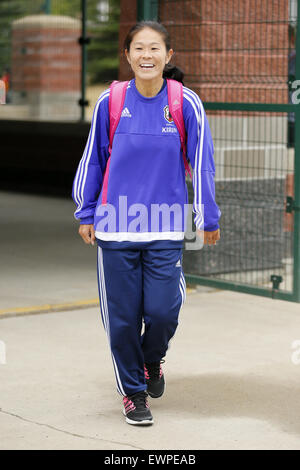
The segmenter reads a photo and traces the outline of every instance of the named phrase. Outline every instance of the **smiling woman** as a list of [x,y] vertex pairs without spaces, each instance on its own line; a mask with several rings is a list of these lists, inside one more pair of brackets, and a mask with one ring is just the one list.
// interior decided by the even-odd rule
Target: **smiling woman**
[[139,23],[131,29],[126,38],[124,44],[125,54],[135,76],[136,86],[139,92],[143,95],[150,98],[156,95],[163,85],[163,72],[170,61],[174,52],[171,49],[167,32],[163,26],[153,22],[157,29],[143,26],[151,23],[143,22],[145,23]]
[[165,43],[160,33],[150,28],[145,28],[140,31],[136,32],[131,43],[128,44],[128,50],[125,46],[125,55],[135,75],[137,90],[143,95],[147,97],[152,97],[156,95],[163,85],[163,72],[165,67],[169,62],[173,54],[172,48],[167,51]]
[[[220,237],[218,223],[221,213],[214,199],[214,176],[213,143],[206,115],[201,101],[195,92],[183,85],[183,71],[170,64],[173,53],[168,32],[162,24],[155,22],[139,22],[129,31],[124,43],[124,51],[135,77],[132,81],[114,83],[100,95],[95,108],[89,138],[73,183],[73,198],[77,205],[75,216],[80,222],[79,233],[87,244],[97,242],[97,268],[101,318],[108,337],[111,350],[118,392],[123,396],[123,412],[127,423],[134,425],[148,425],[154,423],[147,399],[162,397],[165,387],[165,380],[161,365],[178,325],[178,316],[186,297],[186,287],[182,264],[182,248],[185,232],[186,205],[188,198],[185,176],[185,149],[193,169],[194,203],[193,207],[195,224],[198,230],[205,229],[204,243],[215,244]],[[186,135],[186,143],[182,136],[184,128]],[[143,322],[145,327],[141,337]]]

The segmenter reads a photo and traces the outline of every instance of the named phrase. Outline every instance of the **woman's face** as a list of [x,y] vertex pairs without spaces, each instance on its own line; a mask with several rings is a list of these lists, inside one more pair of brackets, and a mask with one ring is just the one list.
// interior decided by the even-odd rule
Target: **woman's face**
[[171,58],[173,54],[173,50],[171,48],[167,54],[165,43],[161,35],[161,34],[149,28],[144,28],[144,29],[135,34],[131,43],[129,52],[125,49],[125,54],[130,65],[136,77],[142,80],[151,80],[160,79],[162,76],[164,68]]

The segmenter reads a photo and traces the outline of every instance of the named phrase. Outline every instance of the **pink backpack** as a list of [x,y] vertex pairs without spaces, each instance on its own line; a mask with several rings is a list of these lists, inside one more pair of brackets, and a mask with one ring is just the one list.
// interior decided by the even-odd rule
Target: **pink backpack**
[[[108,178],[111,154],[112,146],[114,135],[120,119],[123,108],[126,93],[129,81],[120,82],[115,80],[110,86],[109,107],[110,122],[109,141],[109,158],[107,162],[103,183],[102,201],[102,205],[107,204],[107,196]],[[188,173],[192,179],[190,168],[186,156],[186,135],[184,123],[182,107],[183,105],[183,90],[182,83],[172,79],[167,79],[169,111],[179,132],[186,174]]]

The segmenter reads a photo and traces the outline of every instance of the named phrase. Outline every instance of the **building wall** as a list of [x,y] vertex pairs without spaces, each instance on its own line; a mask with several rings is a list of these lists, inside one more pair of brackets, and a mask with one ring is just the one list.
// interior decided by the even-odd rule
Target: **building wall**
[[131,80],[134,76],[128,63],[123,50],[123,44],[127,34],[130,29],[137,21],[137,4],[136,0],[121,0],[121,10],[120,21],[119,40],[120,59],[119,76],[119,80]]
[[[273,2],[266,0],[245,0],[241,2],[234,0],[212,0],[208,1],[190,0],[179,2],[164,0],[159,3],[159,17],[170,33],[172,47],[175,52],[171,62],[182,68],[185,73],[185,85],[191,88],[199,94],[203,101],[255,102],[286,103],[288,99],[287,87],[288,55],[288,2],[284,0]],[[131,0],[121,0],[120,50],[128,30],[137,21],[136,2]],[[119,79],[123,80],[132,78],[129,67],[122,56]]]

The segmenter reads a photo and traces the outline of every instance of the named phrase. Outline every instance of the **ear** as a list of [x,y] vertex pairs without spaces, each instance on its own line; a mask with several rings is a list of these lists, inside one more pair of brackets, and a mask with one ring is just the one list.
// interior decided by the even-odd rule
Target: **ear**
[[126,48],[125,50],[125,55],[129,64],[131,65],[129,57],[129,54]]
[[173,49],[170,49],[168,52],[167,56],[166,63],[170,63],[169,62],[171,59],[174,53]]

